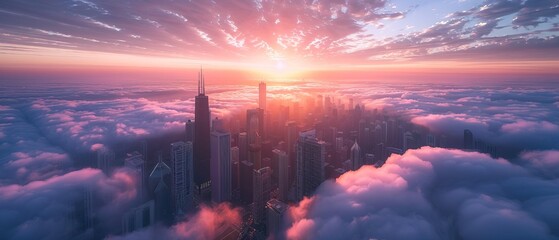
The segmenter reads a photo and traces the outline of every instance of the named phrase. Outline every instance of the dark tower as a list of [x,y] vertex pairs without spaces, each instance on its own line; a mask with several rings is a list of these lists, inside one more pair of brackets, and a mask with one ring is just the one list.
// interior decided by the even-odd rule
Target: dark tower
[[474,145],[473,133],[470,130],[466,129],[464,131],[463,141],[464,149],[473,149]]
[[195,111],[193,152],[194,162],[194,180],[199,192],[210,187],[210,113],[209,109],[208,96],[205,95],[205,85],[203,72],[201,68],[198,78],[198,94],[195,98]]

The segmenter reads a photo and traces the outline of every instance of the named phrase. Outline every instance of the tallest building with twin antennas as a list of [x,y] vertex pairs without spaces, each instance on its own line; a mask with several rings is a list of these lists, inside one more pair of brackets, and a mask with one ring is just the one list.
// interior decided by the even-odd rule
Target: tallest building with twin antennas
[[[198,77],[198,94],[195,98],[195,113],[193,153],[194,157],[194,181],[200,194],[206,189],[210,190],[210,121],[210,113],[208,96],[205,95],[205,82],[203,70],[201,68]],[[208,198],[206,197],[202,196],[202,198]]]

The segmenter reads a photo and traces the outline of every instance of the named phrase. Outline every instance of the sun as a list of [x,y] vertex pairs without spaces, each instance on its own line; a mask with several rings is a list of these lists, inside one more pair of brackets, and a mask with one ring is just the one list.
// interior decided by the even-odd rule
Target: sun
[[284,71],[286,66],[285,65],[284,61],[280,59],[279,59],[275,61],[277,62],[276,63],[275,67],[277,71]]

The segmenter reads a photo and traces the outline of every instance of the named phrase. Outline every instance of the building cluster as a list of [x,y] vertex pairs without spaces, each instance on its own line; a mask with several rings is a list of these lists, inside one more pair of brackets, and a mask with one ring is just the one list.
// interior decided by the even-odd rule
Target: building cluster
[[[380,168],[391,154],[402,154],[407,150],[423,146],[442,147],[453,147],[483,151],[496,155],[496,148],[474,139],[471,130],[465,130],[463,139],[450,139],[443,133],[433,133],[423,127],[412,124],[395,115],[391,115],[383,111],[366,109],[364,105],[354,103],[353,99],[343,99],[320,95],[309,95],[293,101],[277,100],[267,101],[265,82],[259,84],[258,106],[234,114],[228,119],[211,118],[209,99],[205,92],[204,74],[201,70],[198,77],[198,94],[195,98],[195,119],[186,121],[183,140],[170,143],[168,159],[160,153],[153,163],[148,162],[147,146],[143,145],[140,151],[134,151],[126,155],[124,166],[137,172],[139,194],[134,206],[123,215],[121,233],[128,233],[157,223],[172,224],[183,219],[201,204],[229,202],[244,209],[243,224],[221,228],[229,233],[215,233],[216,236],[236,236],[240,239],[283,239],[281,232],[289,205],[313,194],[324,180],[335,178],[348,171],[354,171],[366,164]],[[97,151],[96,167],[106,172],[110,170],[110,163],[115,161],[115,153],[107,149]],[[82,215],[91,219],[94,214],[85,211]],[[90,204],[89,200],[81,204]],[[84,221],[90,225],[92,221]]]

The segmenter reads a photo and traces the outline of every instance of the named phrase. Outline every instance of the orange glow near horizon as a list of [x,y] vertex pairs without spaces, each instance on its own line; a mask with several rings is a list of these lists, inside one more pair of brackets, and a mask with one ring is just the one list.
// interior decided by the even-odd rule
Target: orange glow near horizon
[[[195,70],[201,66],[219,72],[215,77],[232,81],[236,78],[244,78],[238,80],[264,80],[274,82],[289,82],[308,78],[315,79],[353,79],[403,77],[430,75],[470,74],[491,76],[500,75],[506,76],[517,75],[553,75],[559,73],[559,60],[519,61],[483,61],[478,62],[462,61],[422,61],[382,62],[365,64],[337,63],[318,64],[293,57],[289,58],[280,58],[260,57],[242,61],[197,60],[193,59],[156,56],[109,53],[24,46],[28,51],[28,55],[7,51],[0,53],[1,70],[15,72],[19,71],[26,72],[77,72],[81,71],[118,72],[149,72],[167,75],[184,75],[186,71]],[[2,44],[3,48],[14,47],[23,47],[18,45]],[[233,71],[238,74],[230,75]]]

